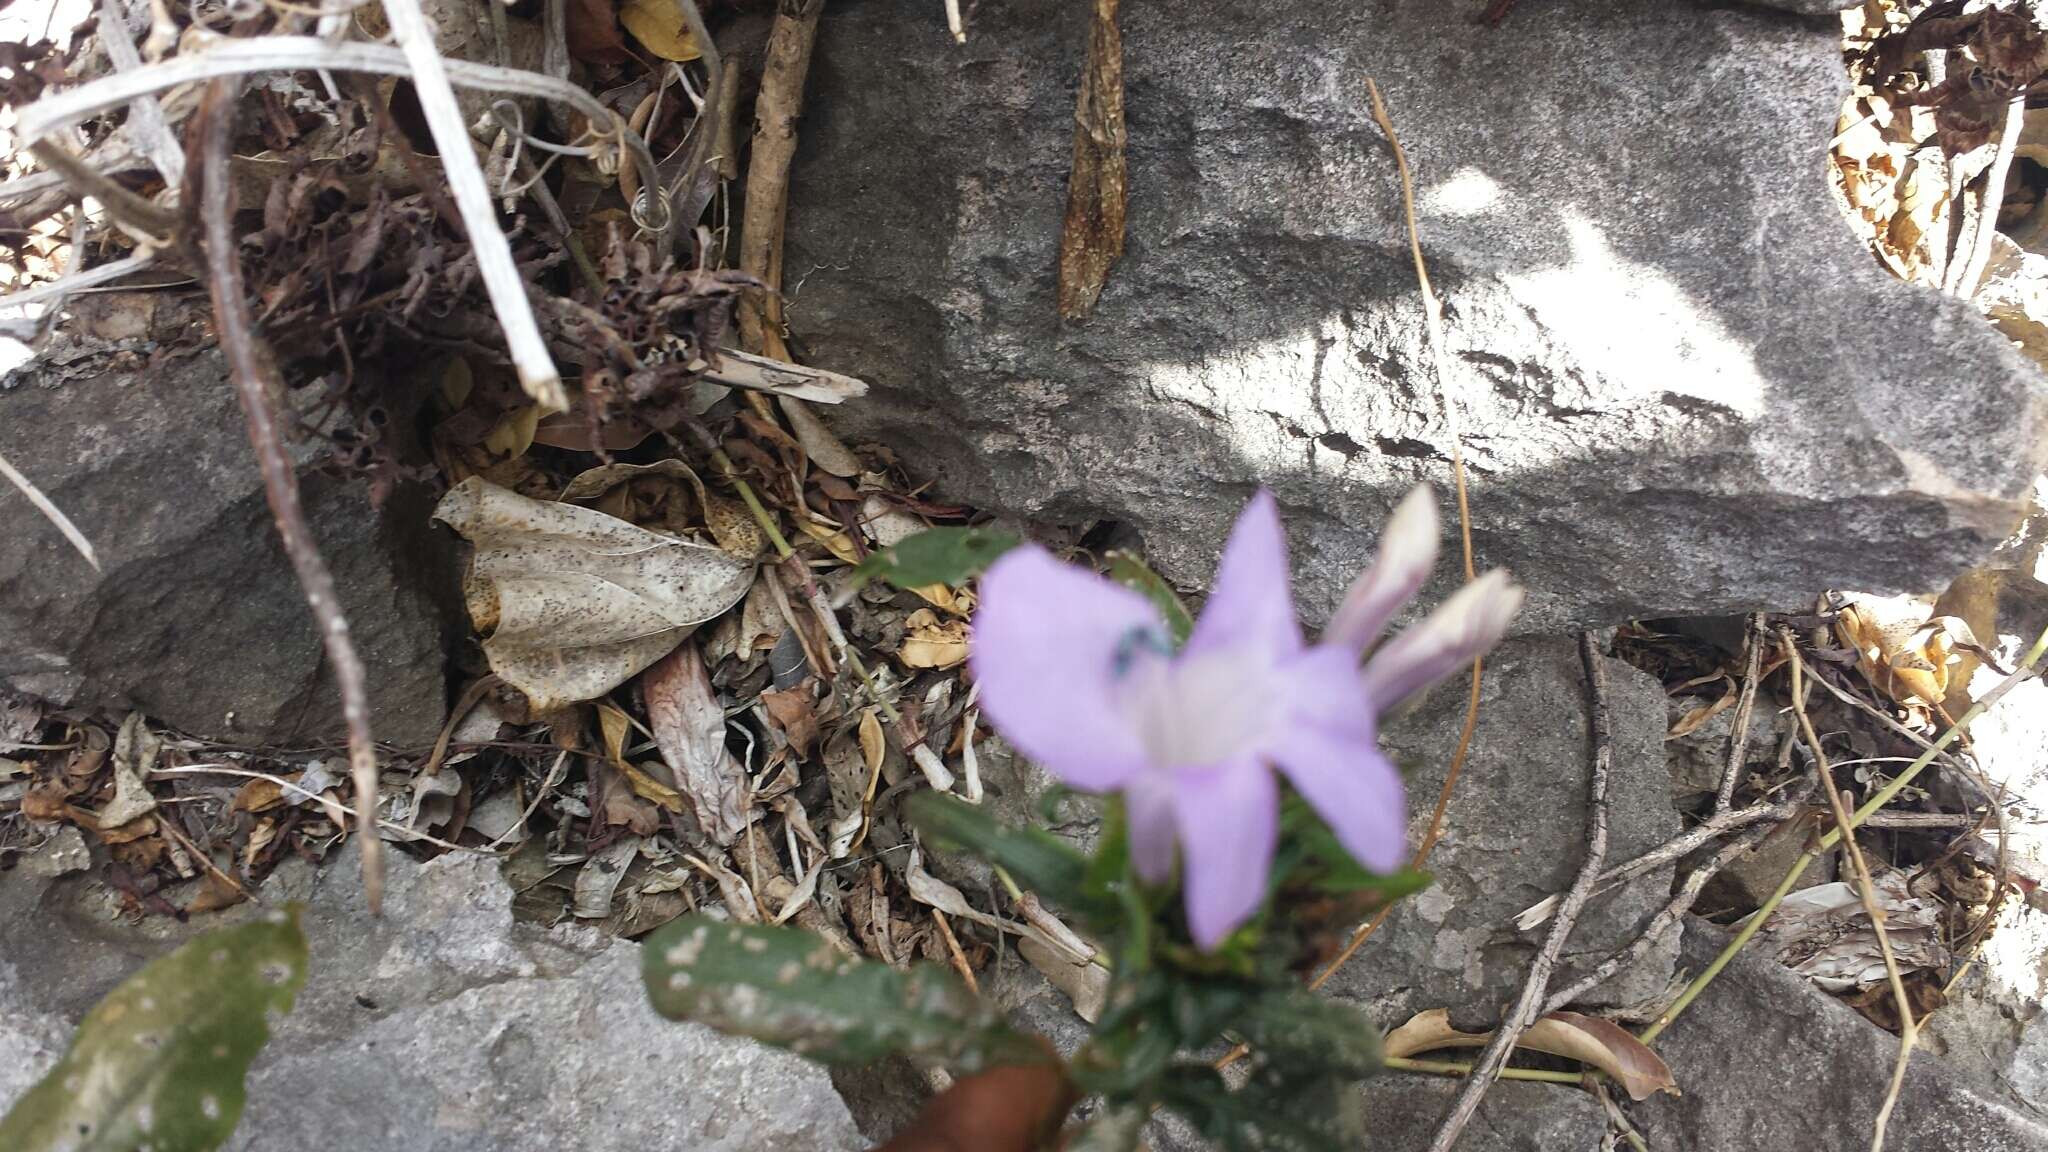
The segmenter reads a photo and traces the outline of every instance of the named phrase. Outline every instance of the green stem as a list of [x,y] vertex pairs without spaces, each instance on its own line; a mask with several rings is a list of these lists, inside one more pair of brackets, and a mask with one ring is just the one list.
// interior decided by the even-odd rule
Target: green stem
[[[1677,1000],[1658,1017],[1639,1037],[1645,1044],[1652,1042],[1716,977],[1761,928],[1816,858],[1840,842],[1844,829],[1836,827],[1797,859],[1777,888],[1708,967],[1686,987]],[[1888,803],[2010,688],[2032,675],[2048,649],[2048,628],[2043,631],[2022,658],[2015,672],[1972,706],[1895,778],[1856,810],[1850,817],[1850,830]]]
[[1681,994],[1639,1037],[1646,1044],[1653,1042],[1715,978],[1760,929],[1823,849],[1813,848],[1806,851],[1797,859],[1776,888],[1718,955],[1685,989]]
[[[1399,1057],[1385,1057],[1382,1062],[1384,1067],[1394,1070],[1459,1077],[1470,1075],[1473,1066],[1465,1063],[1417,1060]],[[1583,1073],[1509,1067],[1501,1070],[1499,1078],[1577,1085],[1585,1079]]]
[[789,559],[793,551],[752,489],[738,474],[736,467],[721,448],[713,446],[711,450],[711,460],[727,481],[731,483],[777,552],[778,559]]

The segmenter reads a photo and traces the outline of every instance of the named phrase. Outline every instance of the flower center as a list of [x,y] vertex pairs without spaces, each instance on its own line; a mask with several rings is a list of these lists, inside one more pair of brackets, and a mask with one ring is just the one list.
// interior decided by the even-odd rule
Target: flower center
[[1268,737],[1278,712],[1279,700],[1269,654],[1257,650],[1221,649],[1175,658],[1155,629],[1134,629],[1117,645],[1116,677],[1151,761],[1164,768],[1195,767],[1237,760],[1256,752]]

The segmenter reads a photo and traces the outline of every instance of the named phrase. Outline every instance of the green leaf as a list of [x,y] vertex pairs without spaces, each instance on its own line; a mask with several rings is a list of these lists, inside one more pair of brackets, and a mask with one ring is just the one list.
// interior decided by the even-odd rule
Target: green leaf
[[1283,801],[1281,817],[1281,850],[1277,853],[1274,871],[1276,887],[1298,882],[1327,893],[1376,892],[1389,901],[1427,888],[1434,880],[1430,874],[1405,867],[1391,874],[1375,873],[1358,864],[1340,844],[1331,828],[1297,794],[1289,793]]
[[1179,1065],[1160,1083],[1165,1104],[1188,1119],[1211,1142],[1231,1152],[1355,1152],[1364,1142],[1362,1101],[1351,1080],[1328,1075],[1279,1076],[1273,1068],[1257,1069],[1247,1083],[1232,1092],[1218,1073],[1208,1065]]
[[1175,589],[1134,554],[1123,550],[1109,552],[1111,579],[1146,596],[1160,611],[1176,648],[1185,643],[1192,630],[1194,619]]
[[911,825],[928,838],[945,845],[972,851],[1009,872],[1020,886],[1035,893],[1043,899],[1084,914],[1117,911],[1114,902],[1103,908],[1104,897],[1090,894],[1086,883],[1090,861],[1065,842],[1042,829],[1014,827],[1000,822],[983,809],[936,792],[922,790],[905,799],[905,813]]
[[957,584],[985,570],[997,558],[1020,543],[1018,536],[985,527],[938,527],[919,532],[869,556],[855,570],[856,587],[878,577],[899,588],[914,588],[937,584]]
[[246,1070],[269,1037],[267,1013],[289,1011],[306,977],[307,951],[295,904],[248,924],[207,933],[145,966],[88,1012],[63,1059],[0,1122],[0,1148],[18,1152],[210,1152],[230,1137],[244,1107]]
[[1263,1059],[1292,1068],[1304,1068],[1355,1079],[1371,1075],[1381,1068],[1379,1029],[1373,1018],[1352,1005],[1295,988],[1277,988],[1262,992],[1243,1007],[1231,1024]]
[[948,971],[925,964],[902,970],[843,956],[822,938],[792,927],[733,924],[695,915],[679,918],[648,938],[643,949],[643,980],[654,1009],[667,1018],[697,1021],[729,1033],[748,1036],[827,1064],[867,1064],[894,1053],[938,1059],[963,1072],[997,1064],[1043,1062],[1044,1051],[1005,1024],[1000,1013],[973,994]]

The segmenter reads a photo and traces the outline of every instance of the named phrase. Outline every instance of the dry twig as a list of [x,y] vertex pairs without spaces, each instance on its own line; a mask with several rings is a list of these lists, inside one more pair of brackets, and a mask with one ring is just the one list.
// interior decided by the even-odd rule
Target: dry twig
[[504,333],[513,365],[523,390],[547,412],[567,412],[569,400],[535,318],[506,236],[499,226],[488,187],[451,86],[446,65],[435,46],[431,28],[417,0],[381,0],[393,34],[409,65],[420,109],[436,147],[491,306]]
[[1861,902],[1874,932],[1900,1018],[1900,1047],[1887,1093],[1875,1119],[1872,1152],[1880,1152],[1891,1111],[1896,1104],[1911,1051],[1917,1040],[1918,1026],[1885,925],[1886,916],[1879,902],[1867,863],[1854,834],[1855,827],[1840,793],[1836,790],[1824,749],[1804,706],[1801,664],[1789,629],[1780,630],[1780,642],[1790,661],[1793,681],[1793,708],[1814,759],[1818,786],[1825,795],[1855,877]]
[[92,544],[70,519],[32,483],[7,460],[4,454],[0,454],[0,475],[14,485],[45,518],[49,520],[95,570],[100,571],[100,565]]
[[2006,183],[2016,149],[2024,128],[2027,99],[2024,93],[2009,101],[2002,129],[1996,139],[1992,161],[1983,178],[1984,185],[1967,251],[1960,251],[1951,259],[1946,289],[1951,295],[1966,299],[1974,295],[1989,263]]
[[199,131],[202,177],[199,211],[218,338],[241,403],[269,505],[282,543],[316,621],[339,690],[347,731],[367,906],[374,916],[380,909],[382,892],[382,844],[376,829],[377,775],[376,750],[371,736],[365,674],[336,595],[333,579],[305,521],[299,496],[297,472],[281,436],[280,385],[274,378],[271,357],[259,344],[247,306],[234,230],[230,151],[237,81],[215,80],[202,106]]
[[1764,644],[1764,613],[1757,613],[1751,617],[1746,633],[1746,654],[1744,678],[1732,723],[1732,731],[1727,759],[1717,792],[1713,811],[1717,816],[1728,811],[1743,773],[1752,714],[1761,664],[1761,654]]
[[[1709,986],[1764,925],[1817,857],[1834,846],[1845,830],[1835,828],[1797,858],[1779,884],[1709,965],[1677,997],[1639,1037],[1646,1043],[1653,1041]],[[2036,676],[2044,655],[2048,655],[2048,629],[2043,630],[2019,661],[2014,671],[1976,702],[1903,771],[1851,814],[1846,828],[1852,830],[1893,799],[1975,721],[2021,683]]]
[[824,0],[780,0],[768,43],[760,92],[757,99],[739,255],[739,268],[768,285],[769,291],[749,294],[737,312],[743,344],[783,361],[789,359],[782,340],[783,315],[779,294],[789,172],[797,144],[796,126],[802,111],[804,89]]
[[[1443,350],[1439,303],[1433,292],[1422,253],[1414,206],[1413,182],[1405,154],[1374,82],[1368,77],[1367,84],[1375,122],[1386,136],[1396,161],[1410,246],[1425,312],[1426,327],[1449,433],[1465,581],[1470,584],[1476,577],[1461,433],[1456,410],[1443,386],[1448,379],[1448,362]],[[1459,738],[1424,836],[1412,858],[1412,867],[1419,869],[1426,863],[1440,837],[1455,788],[1468,755],[1478,719],[1484,663],[1483,657],[1475,657],[1472,666],[1466,711]],[[1311,979],[1307,987],[1317,991],[1337,973],[1389,917],[1395,905],[1389,901],[1355,930],[1341,951]],[[1215,1063],[1218,1070],[1229,1066],[1249,1053],[1249,1045],[1238,1044]]]
[[1608,833],[1608,787],[1613,751],[1607,703],[1606,669],[1593,632],[1581,634],[1580,652],[1587,679],[1589,702],[1589,726],[1593,752],[1589,789],[1589,828],[1587,852],[1576,879],[1562,902],[1544,944],[1534,960],[1520,996],[1487,1045],[1430,1146],[1430,1152],[1449,1152],[1474,1114],[1522,1034],[1542,1016],[1548,982],[1578,916],[1590,898],[1606,854]]

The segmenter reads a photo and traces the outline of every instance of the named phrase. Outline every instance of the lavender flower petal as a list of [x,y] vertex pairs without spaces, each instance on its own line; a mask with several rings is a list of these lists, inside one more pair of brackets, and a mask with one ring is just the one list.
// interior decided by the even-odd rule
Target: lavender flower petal
[[1284,656],[1301,648],[1302,642],[1290,590],[1286,538],[1272,493],[1261,488],[1240,515],[1221,556],[1209,598],[1183,650],[1190,656],[1228,647]]
[[1357,577],[1323,633],[1323,643],[1347,647],[1360,654],[1380,637],[1395,614],[1413,597],[1429,577],[1438,557],[1439,526],[1434,494],[1427,485],[1418,485],[1397,505],[1383,530],[1374,564]]
[[1367,661],[1362,674],[1367,695],[1382,712],[1449,675],[1498,642],[1521,604],[1524,590],[1511,584],[1506,573],[1496,569],[1465,585],[1420,623],[1393,637]]
[[1131,861],[1136,874],[1147,883],[1162,884],[1171,879],[1175,855],[1174,778],[1170,770],[1152,769],[1135,774],[1126,784],[1123,793],[1129,829]]
[[980,580],[981,604],[974,617],[970,669],[980,686],[980,704],[996,728],[1020,751],[1071,786],[1093,792],[1118,788],[1146,763],[1145,751],[1133,718],[1120,705],[1119,674],[1131,659],[1156,658],[1149,649],[1164,643],[1164,627],[1155,608],[1143,596],[1079,568],[1061,563],[1040,547],[1024,545],[1000,558]]
[[1176,774],[1174,804],[1177,827],[1183,844],[1185,904],[1191,935],[1198,948],[1209,952],[1252,917],[1264,899],[1277,839],[1279,788],[1271,771],[1256,761],[1183,769]]

